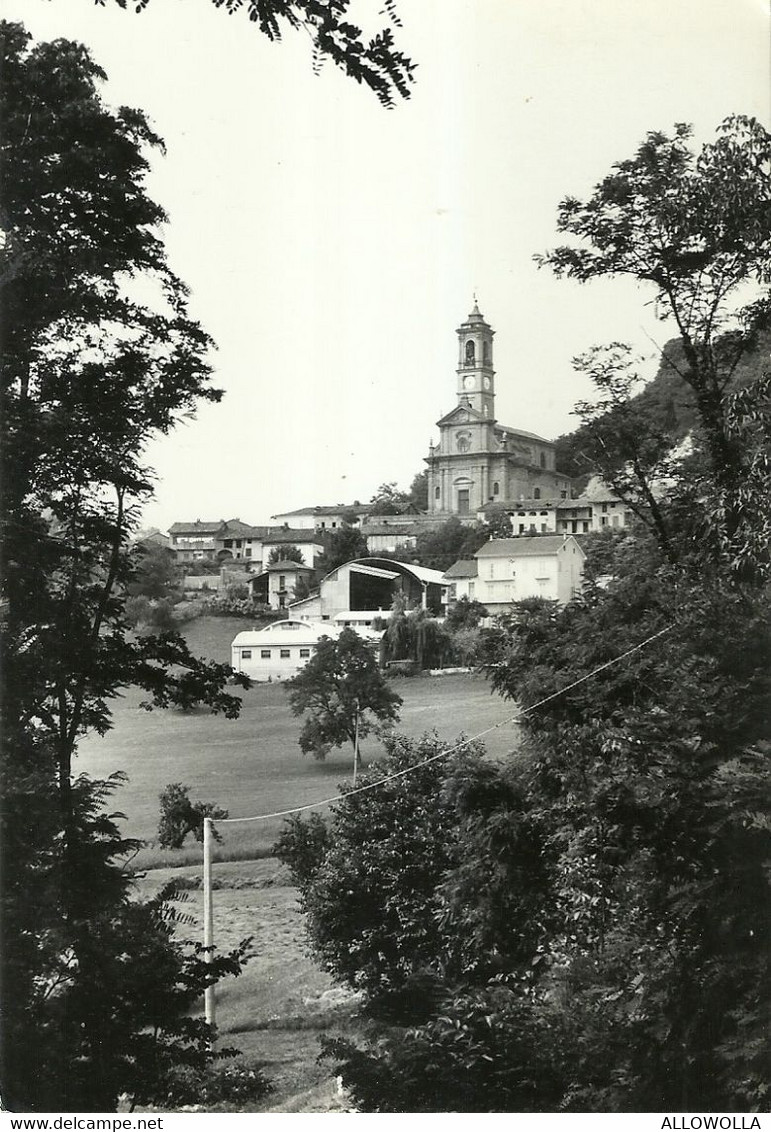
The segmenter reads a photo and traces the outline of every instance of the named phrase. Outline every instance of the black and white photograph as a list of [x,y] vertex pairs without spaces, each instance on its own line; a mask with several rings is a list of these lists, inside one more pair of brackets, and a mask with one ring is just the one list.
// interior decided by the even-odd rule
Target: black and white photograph
[[0,98],[1,559],[0,1120],[6,1130],[182,1132],[193,1122],[448,1114],[514,1114],[523,1128],[586,1130],[605,1117],[624,1132],[721,1129],[770,1132],[771,685],[771,7],[759,0],[2,0]]

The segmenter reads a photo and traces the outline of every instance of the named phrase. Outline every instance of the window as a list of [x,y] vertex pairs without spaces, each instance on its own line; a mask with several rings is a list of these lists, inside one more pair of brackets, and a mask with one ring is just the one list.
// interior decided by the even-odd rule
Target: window
[[602,516],[601,519],[601,526],[607,526],[607,516]]
[[466,341],[465,350],[465,358],[467,364],[473,364],[475,360],[475,344],[472,340]]
[[435,499],[439,500],[440,499],[441,491],[440,486],[436,486],[434,491],[434,495]]
[[601,507],[602,513],[606,513],[608,509],[608,507],[607,503],[602,503]]
[[252,658],[252,649],[241,649],[241,660],[248,659]]
[[225,539],[223,542],[224,547],[227,548],[232,548],[233,544],[233,540],[231,539]]
[[547,524],[545,523],[541,523],[541,532],[546,532],[547,530]]
[[469,500],[469,489],[458,489],[458,513],[464,515],[469,514],[470,507]]
[[483,344],[483,362],[488,363],[490,359],[489,343],[486,340]]
[[279,574],[279,589],[284,591],[286,584],[286,576],[283,574]]
[[496,496],[499,494],[500,490],[498,481],[494,481],[493,484],[493,495]]
[[260,653],[261,659],[271,659],[271,649],[262,649]]
[[567,498],[567,491],[564,490],[560,492],[560,496],[562,500]]
[[291,653],[291,649],[280,649],[280,659],[286,659],[290,658]]
[[235,541],[235,545],[238,549],[242,547],[242,540],[240,539],[236,539]]
[[300,658],[310,658],[310,648],[301,648],[299,651]]
[[540,464],[541,468],[545,468],[546,466],[546,457],[544,452],[540,452]]
[[456,447],[458,452],[464,453],[469,451],[470,447],[470,434],[466,432],[461,432],[456,435]]
[[536,499],[540,499],[541,497],[541,489],[539,488],[535,488],[533,494],[533,498]]
[[245,556],[249,559],[252,555],[252,549],[251,547],[247,547],[245,551]]
[[475,584],[472,580],[468,585],[468,595],[470,599],[473,599],[475,595]]

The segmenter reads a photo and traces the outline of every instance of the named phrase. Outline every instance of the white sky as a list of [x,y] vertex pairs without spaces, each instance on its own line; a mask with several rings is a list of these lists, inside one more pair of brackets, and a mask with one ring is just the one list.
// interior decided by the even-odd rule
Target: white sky
[[422,464],[438,418],[455,404],[456,328],[471,308],[473,291],[494,330],[498,420],[551,437],[576,426],[570,410],[589,390],[571,368],[571,358],[596,343],[627,340],[656,361],[650,337],[662,343],[673,331],[654,320],[650,293],[620,282],[577,285],[537,269],[531,256],[556,244],[556,205],[565,194],[585,196],[615,161],[631,156],[647,132],[687,120],[706,141],[724,116],[739,111],[769,121],[769,18],[766,0],[397,0],[404,28],[395,30],[398,45],[420,64],[412,98],[389,111],[330,64],[312,75],[309,40],[302,31],[273,46],[241,15],[229,17],[206,0],[153,0],[142,15],[86,0],[3,0],[3,17],[22,20],[37,39],[65,36],[85,42],[108,74],[107,101],[144,108],[167,143],[168,156],[155,162],[149,190],[171,216],[165,236],[172,266],[192,289],[192,309],[218,344],[215,381],[227,395],[149,451],[159,477],[156,501],[146,509],[145,522],[165,528],[175,520],[230,518],[263,524],[274,513],[314,503],[367,500],[383,480],[407,487]]

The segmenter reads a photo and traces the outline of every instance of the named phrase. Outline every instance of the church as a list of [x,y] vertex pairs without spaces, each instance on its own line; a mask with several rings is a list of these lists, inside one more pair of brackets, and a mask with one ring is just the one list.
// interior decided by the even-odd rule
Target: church
[[439,443],[430,447],[426,462],[428,466],[428,512],[433,518],[442,519],[455,515],[472,519],[491,504],[516,505],[525,500],[570,499],[571,479],[556,469],[555,446],[551,441],[521,429],[502,425],[495,419],[495,373],[493,367],[493,331],[480,312],[475,299],[473,310],[458,329],[459,355],[457,371],[457,405],[438,421]]

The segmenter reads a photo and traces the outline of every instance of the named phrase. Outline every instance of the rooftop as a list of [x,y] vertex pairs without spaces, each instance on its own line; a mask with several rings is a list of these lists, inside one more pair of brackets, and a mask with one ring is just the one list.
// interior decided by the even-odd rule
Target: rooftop
[[474,559],[466,559],[464,560],[459,560],[449,567],[444,575],[445,579],[469,578],[478,576],[478,562]]
[[512,557],[539,556],[552,555],[558,553],[566,542],[578,543],[571,536],[555,535],[536,535],[534,536],[523,536],[490,540],[477,551],[475,557]]

